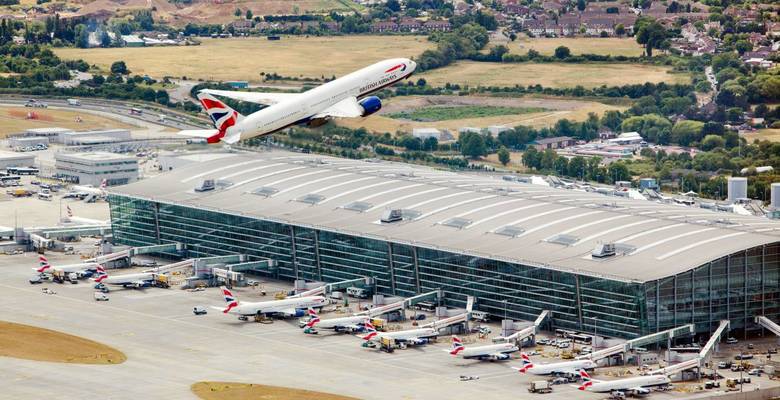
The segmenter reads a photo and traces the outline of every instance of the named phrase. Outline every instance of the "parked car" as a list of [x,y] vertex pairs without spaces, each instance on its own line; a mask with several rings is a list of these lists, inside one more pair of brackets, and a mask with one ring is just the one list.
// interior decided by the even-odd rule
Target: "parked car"
[[95,301],[108,301],[109,299],[108,295],[105,293],[101,291],[96,291],[98,292],[94,292],[94,297]]
[[30,284],[39,284],[43,283],[43,278],[42,280],[41,276],[35,276],[29,279],[29,281]]
[[754,368],[748,371],[748,375],[762,376],[761,375],[762,370],[758,368]]
[[717,364],[719,369],[726,369],[731,368],[732,364],[731,362],[722,361]]
[[736,338],[730,337],[729,337],[726,342],[728,344],[734,344],[738,343],[738,340]]
[[195,306],[193,309],[193,314],[196,315],[206,315],[207,313],[207,311],[205,307],[201,306]]

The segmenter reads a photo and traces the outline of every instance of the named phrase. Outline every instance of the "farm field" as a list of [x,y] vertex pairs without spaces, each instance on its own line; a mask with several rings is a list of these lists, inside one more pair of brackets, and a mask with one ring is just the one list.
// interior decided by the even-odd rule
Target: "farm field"
[[[586,119],[589,111],[601,115],[608,110],[625,110],[627,106],[614,106],[592,101],[532,97],[508,98],[477,96],[407,96],[390,98],[384,102],[383,107],[378,113],[365,118],[338,119],[337,124],[355,129],[362,127],[374,132],[410,132],[415,128],[434,128],[450,130],[453,135],[457,135],[457,129],[463,127],[484,128],[493,125],[502,125],[511,126],[524,125],[539,128],[552,125],[562,118],[578,121]],[[424,122],[394,119],[388,116],[402,111],[414,112],[444,106],[449,108],[466,107],[498,107],[545,110],[537,112],[443,120],[434,122]]]
[[199,382],[192,385],[191,390],[200,398],[204,400],[258,399],[269,400],[358,400],[353,397],[344,396],[320,392],[275,386],[230,382]]
[[[111,128],[125,128],[129,129],[134,127],[115,120],[85,112],[81,113],[74,111],[48,108],[44,109],[38,108],[14,107],[0,107],[0,138],[10,134],[19,133],[27,129],[49,127],[59,127],[80,130]],[[76,122],[76,116],[80,117],[82,122]],[[27,118],[31,116],[35,118]],[[31,113],[35,115],[28,115]]]
[[750,143],[757,139],[760,140],[766,140],[772,142],[780,142],[780,129],[770,128],[760,129],[754,132],[742,134],[743,137]]
[[564,63],[492,63],[468,61],[460,61],[449,66],[430,71],[418,75],[434,86],[444,86],[447,82],[473,86],[506,86],[539,84],[546,87],[561,88],[580,85],[585,87],[612,86],[620,86],[630,84],[642,84],[648,82],[686,83],[690,81],[690,76],[683,74],[671,74],[669,68],[665,67],[639,64],[601,63],[570,64]]
[[437,121],[459,119],[490,117],[495,116],[537,113],[549,111],[543,108],[533,107],[512,107],[490,106],[466,105],[453,107],[446,106],[432,107],[414,110],[410,112],[404,111],[386,115],[395,119],[402,119],[425,122],[428,121]]
[[633,38],[536,38],[520,37],[513,42],[501,42],[509,48],[511,53],[518,54],[526,54],[531,48],[544,55],[553,55],[556,48],[560,46],[564,46],[569,48],[572,54],[576,55],[583,54],[591,54],[621,56],[641,56],[643,53],[643,47],[638,44]]
[[413,57],[434,46],[423,36],[400,36],[385,40],[372,36],[315,37],[285,36],[279,41],[271,41],[261,38],[205,39],[198,46],[87,49],[67,48],[55,49],[57,56],[66,59],[83,59],[89,63],[98,65],[102,70],[108,70],[114,61],[124,60],[133,74],[146,74],[158,78],[166,76],[185,76],[189,79],[262,81],[261,72],[277,74],[290,77],[322,77],[341,76],[386,58],[395,57]]

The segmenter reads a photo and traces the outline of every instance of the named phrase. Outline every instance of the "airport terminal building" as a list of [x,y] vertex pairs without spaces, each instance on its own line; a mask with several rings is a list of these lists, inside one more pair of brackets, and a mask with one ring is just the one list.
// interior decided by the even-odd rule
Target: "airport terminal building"
[[[109,198],[115,242],[136,246],[175,242],[185,243],[192,257],[243,254],[255,259],[272,258],[278,261],[280,278],[334,281],[373,276],[381,293],[408,296],[436,289],[443,289],[448,305],[464,307],[467,294],[477,297],[476,309],[488,312],[495,317],[532,320],[543,310],[552,310],[552,326],[628,338],[694,322],[698,332],[709,335],[721,319],[730,319],[734,337],[759,329],[752,316],[764,315],[775,321],[780,319],[780,224],[768,219],[504,180],[501,176],[469,175],[397,163],[342,159],[308,154],[272,151],[260,153],[231,153],[183,166],[156,177],[112,189]],[[590,252],[599,244],[615,243],[616,255],[594,258]],[[382,223],[382,214],[389,210],[402,210],[403,220]],[[217,189],[201,192],[194,190],[205,179],[215,179]]]

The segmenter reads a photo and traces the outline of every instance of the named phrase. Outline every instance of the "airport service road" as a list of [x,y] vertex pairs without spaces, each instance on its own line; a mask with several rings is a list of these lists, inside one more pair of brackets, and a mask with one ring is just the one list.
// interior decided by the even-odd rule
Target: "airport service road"
[[[519,365],[517,361],[494,363],[454,359],[442,350],[449,347],[446,339],[435,345],[396,351],[393,355],[362,348],[359,339],[349,335],[304,335],[293,321],[278,321],[272,324],[242,322],[211,309],[207,316],[195,316],[190,312],[194,305],[223,305],[218,288],[192,293],[176,289],[113,290],[108,302],[94,302],[92,286],[88,283],[31,285],[26,281],[31,275],[30,265],[36,254],[0,256],[0,319],[49,328],[84,337],[112,346],[124,352],[129,359],[121,365],[84,366],[3,358],[0,367],[0,399],[36,398],[83,399],[195,398],[189,391],[190,384],[202,380],[238,381],[294,387],[342,394],[367,399],[426,399],[455,398],[503,399],[542,396],[527,394],[528,382],[541,378],[521,375],[508,367]],[[578,391],[574,385],[558,385],[545,399],[605,399],[605,395]],[[248,289],[237,292],[240,299],[255,300],[261,298]],[[651,399],[681,398],[683,394],[653,393]],[[459,382],[459,375],[478,375],[479,381]],[[55,263],[75,261],[52,254],[50,258]],[[40,292],[44,286],[56,289],[57,295],[46,295]]]

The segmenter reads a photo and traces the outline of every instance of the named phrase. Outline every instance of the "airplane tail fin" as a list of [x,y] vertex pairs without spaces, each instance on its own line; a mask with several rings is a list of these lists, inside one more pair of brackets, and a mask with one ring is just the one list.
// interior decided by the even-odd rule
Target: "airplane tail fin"
[[34,268],[38,273],[42,273],[51,267],[46,257],[42,255],[39,255],[39,266],[38,268]]
[[309,328],[315,327],[313,326],[321,321],[314,309],[309,308],[308,310],[308,314],[310,317],[309,321],[305,325]]
[[222,101],[207,93],[200,92],[197,97],[204,109],[211,119],[217,131],[183,131],[179,134],[202,137],[206,138],[208,143],[217,143],[221,141],[230,144],[234,143],[241,139],[239,133],[228,134],[228,129],[242,120],[245,117],[228,106]]
[[580,376],[582,379],[582,385],[578,387],[578,389],[583,391],[587,389],[587,387],[592,386],[593,382],[591,378],[588,373],[584,370],[580,370],[579,372]]
[[528,369],[533,368],[533,364],[529,357],[526,353],[521,353],[522,365],[522,367],[517,370],[521,373],[526,373]]
[[367,341],[372,339],[373,338],[378,334],[375,327],[369,322],[368,322],[364,325],[367,332],[367,334],[361,337],[362,339]]
[[104,267],[100,265],[99,264],[96,268],[95,278],[94,276],[93,280],[98,283],[102,283],[107,277],[108,279],[108,275]]
[[452,336],[452,350],[448,353],[454,356],[456,355],[465,349],[465,348],[461,340],[461,339],[456,336]]
[[223,313],[227,313],[233,308],[237,306],[238,306],[238,301],[236,297],[232,294],[232,292],[225,287],[223,287],[225,286],[221,287],[223,294],[225,300],[227,304],[227,308],[223,309]]

